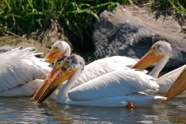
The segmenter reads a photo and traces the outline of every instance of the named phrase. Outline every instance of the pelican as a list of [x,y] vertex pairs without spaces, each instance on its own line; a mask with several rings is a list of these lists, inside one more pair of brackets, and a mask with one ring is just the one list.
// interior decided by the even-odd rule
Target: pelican
[[[72,88],[73,84],[79,77],[85,65],[82,58],[76,55],[67,57],[64,63],[64,59],[59,59],[55,64],[53,69],[50,74],[45,81],[50,83],[44,83],[45,87],[43,91],[39,92],[39,96],[38,101],[39,103],[45,100],[47,96],[48,96],[64,81],[68,80],[61,88],[57,96],[56,101],[60,103],[67,104],[88,106],[107,107],[122,107],[127,106],[130,102],[135,106],[145,106],[157,103],[158,102],[166,100],[166,97],[154,95],[153,93],[157,93],[159,86],[156,81],[153,77],[142,72],[127,67],[116,70],[91,80],[76,87]],[[158,62],[151,72],[151,75],[158,75],[159,71],[160,70],[156,68],[163,68],[171,54],[170,55],[171,49],[170,44],[163,42],[156,42],[149,51],[134,67],[138,67],[140,69],[146,68],[152,64]],[[168,94],[168,99],[172,96]],[[179,80],[175,82],[176,84]]]
[[54,62],[55,62],[55,60],[62,56],[70,56],[71,52],[71,50],[70,46],[67,42],[59,40],[57,41],[52,45],[51,49],[47,55],[45,57],[45,61],[51,64]]
[[37,58],[36,55],[40,54],[33,50],[33,48],[29,47],[27,48],[22,49],[18,48],[15,48],[10,51],[0,54],[0,96],[3,97],[8,97],[29,96],[33,95],[34,91],[39,88],[42,84],[43,82],[42,78],[44,78],[51,70],[52,69],[48,66],[49,64],[45,62],[41,59]]

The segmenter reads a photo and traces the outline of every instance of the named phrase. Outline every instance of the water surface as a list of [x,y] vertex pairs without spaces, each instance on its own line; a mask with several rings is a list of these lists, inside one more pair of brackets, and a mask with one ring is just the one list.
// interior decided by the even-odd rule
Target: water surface
[[54,100],[49,100],[42,104],[38,104],[34,102],[28,98],[0,98],[0,123],[34,123],[32,122],[44,123],[88,123],[86,124],[93,123],[115,123],[119,124],[128,123],[133,123],[131,124],[138,123],[148,124],[155,123],[166,123],[170,124],[181,123],[186,123],[186,100],[183,98],[177,98],[168,103],[156,105],[151,107],[135,108],[131,110],[124,108],[103,108],[87,107],[75,106],[56,104]]

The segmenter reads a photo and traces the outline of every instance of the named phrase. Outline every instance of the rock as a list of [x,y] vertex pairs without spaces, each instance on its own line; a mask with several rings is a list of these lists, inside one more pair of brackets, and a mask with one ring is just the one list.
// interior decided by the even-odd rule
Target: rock
[[141,58],[150,48],[156,41],[160,40],[164,40],[170,43],[173,49],[173,55],[170,59],[165,68],[175,68],[180,66],[186,63],[186,38],[184,33],[178,32],[181,28],[179,24],[170,16],[165,17],[161,16],[158,18],[155,17],[155,13],[149,12],[146,8],[141,8],[129,7],[125,8],[122,6],[118,6],[111,12],[105,11],[100,14],[100,20],[96,22],[94,31],[93,36],[96,51],[94,53],[96,59],[102,58],[107,56],[120,55],[127,56],[135,58]]

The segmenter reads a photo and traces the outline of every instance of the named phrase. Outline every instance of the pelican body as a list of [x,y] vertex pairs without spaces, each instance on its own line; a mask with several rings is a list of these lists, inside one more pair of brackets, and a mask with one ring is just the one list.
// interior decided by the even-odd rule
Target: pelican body
[[10,51],[0,54],[0,96],[5,97],[25,96],[32,96],[36,89],[37,89],[42,85],[43,81],[41,78],[44,78],[51,70],[47,63],[40,59],[35,56],[36,55],[41,53],[37,53],[33,50],[34,49],[30,47],[28,48],[23,49],[17,48],[13,49]]
[[[157,82],[159,85],[160,86],[159,91],[158,93],[161,94],[165,94],[170,88],[177,78],[186,67],[186,65],[184,65],[167,73],[163,75],[157,79]],[[182,96],[186,97],[186,94],[185,93],[180,95],[182,95]]]

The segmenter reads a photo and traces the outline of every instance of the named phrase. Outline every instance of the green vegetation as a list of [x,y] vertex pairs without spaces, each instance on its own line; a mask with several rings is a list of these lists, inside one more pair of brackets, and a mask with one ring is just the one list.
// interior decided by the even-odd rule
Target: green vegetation
[[184,15],[182,16],[186,16],[186,1],[184,0],[154,0],[154,3],[152,7],[156,10],[162,11],[166,11],[173,10],[171,11],[175,10],[178,14]]
[[152,3],[152,9],[160,11],[174,10],[178,13],[185,18],[186,16],[186,0],[145,0],[141,1],[131,0],[101,0],[103,1],[95,0],[37,0],[0,0],[0,35],[2,35],[8,31],[9,31],[21,36],[24,35],[30,36],[34,32],[44,32],[52,27],[52,20],[58,22],[58,27],[59,31],[65,34],[76,47],[82,51],[89,51],[89,52],[94,50],[92,40],[91,40],[93,29],[94,23],[99,19],[98,15],[105,10],[112,10],[116,6],[120,4],[130,4],[137,5],[144,4],[150,2]]

